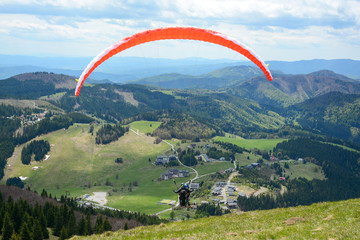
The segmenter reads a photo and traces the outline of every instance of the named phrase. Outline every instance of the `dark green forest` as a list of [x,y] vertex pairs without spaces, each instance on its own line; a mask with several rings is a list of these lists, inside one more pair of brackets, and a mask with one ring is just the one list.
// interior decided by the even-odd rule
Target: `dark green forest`
[[[162,222],[158,217],[118,210],[119,211],[95,209],[91,207],[86,208],[78,206],[74,199],[61,196],[59,203],[56,199],[52,199],[44,189],[40,197],[28,190],[17,190],[13,187],[2,187],[0,193],[0,233],[2,236],[2,240],[7,240],[17,238],[29,240],[35,240],[48,239],[51,234],[59,237],[59,239],[66,239],[76,235],[83,236],[102,233],[106,231],[118,230],[120,225],[124,225],[123,229],[129,229],[139,225],[147,225],[158,224]],[[26,191],[20,194],[27,199],[37,200],[34,204],[30,204],[29,200],[21,199],[15,201],[9,193],[13,193],[19,191]],[[4,200],[2,192],[9,196]],[[52,229],[49,232],[48,228]]]
[[41,161],[50,150],[50,145],[48,141],[42,140],[34,140],[29,144],[23,147],[21,154],[21,160],[23,164],[29,165],[33,155],[34,155],[34,160],[37,161]]
[[115,125],[115,126],[108,124],[106,124],[103,126],[97,131],[95,140],[96,144],[107,144],[111,142],[115,141],[122,136],[129,130],[127,127],[123,127],[120,125]]

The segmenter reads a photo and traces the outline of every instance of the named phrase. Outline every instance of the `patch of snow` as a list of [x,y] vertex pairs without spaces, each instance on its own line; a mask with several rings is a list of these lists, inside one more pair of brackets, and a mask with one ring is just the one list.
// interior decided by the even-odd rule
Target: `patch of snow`
[[47,159],[51,156],[49,155],[45,155],[45,157],[44,161],[49,160]]
[[25,177],[21,176],[19,178],[23,181],[27,179],[29,177]]
[[32,167],[33,170],[36,170],[40,168],[37,166]]

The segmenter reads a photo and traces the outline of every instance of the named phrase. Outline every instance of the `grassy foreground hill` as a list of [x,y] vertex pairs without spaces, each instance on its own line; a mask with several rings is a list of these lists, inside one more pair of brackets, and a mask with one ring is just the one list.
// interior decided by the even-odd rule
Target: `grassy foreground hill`
[[86,238],[76,237],[71,239],[357,239],[360,235],[360,199],[346,200],[348,201],[318,203],[308,206],[302,206],[283,209],[276,209],[264,211],[257,211],[241,213],[235,213],[222,216],[175,222],[153,226],[135,228],[127,231],[107,232],[101,235],[94,235]]

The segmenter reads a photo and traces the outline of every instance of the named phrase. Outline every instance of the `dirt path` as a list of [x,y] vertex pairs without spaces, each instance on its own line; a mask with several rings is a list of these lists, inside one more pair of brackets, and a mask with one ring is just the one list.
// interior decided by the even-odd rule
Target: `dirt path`
[[[189,184],[194,180],[199,179],[197,178],[203,177],[201,176],[199,177],[199,175],[197,171],[193,168],[185,165],[178,159],[180,158],[177,158],[178,161],[181,166],[185,166],[183,167],[189,168],[195,172],[196,176],[194,178],[187,182]],[[175,208],[180,205],[178,204],[180,203],[178,200],[175,206],[168,209],[163,210],[155,214],[156,215],[162,214],[162,213],[173,210],[173,208]],[[169,145],[170,145],[172,149],[176,154],[178,157],[178,153],[175,151],[174,146],[174,145],[170,143],[165,140],[162,141]],[[204,176],[206,175],[202,175]]]

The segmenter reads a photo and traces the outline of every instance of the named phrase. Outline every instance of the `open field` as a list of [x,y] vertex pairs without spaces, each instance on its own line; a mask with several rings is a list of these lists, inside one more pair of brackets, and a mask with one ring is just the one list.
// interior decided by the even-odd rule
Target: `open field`
[[161,125],[161,122],[155,121],[135,121],[129,124],[131,128],[133,128],[135,130],[139,130],[140,133],[153,133],[153,131]]
[[[158,204],[159,200],[166,199],[176,200],[178,196],[172,192],[177,188],[172,180],[158,181],[161,174],[167,172],[167,168],[149,163],[148,158],[155,162],[156,156],[169,151],[170,147],[167,143],[154,144],[154,138],[143,135],[139,136],[130,131],[117,141],[106,145],[95,145],[95,136],[89,134],[89,124],[76,124],[67,129],[60,130],[35,138],[48,140],[51,146],[48,160],[40,162],[32,161],[30,165],[23,165],[20,159],[23,146],[17,146],[13,155],[8,161],[5,171],[5,177],[0,181],[3,185],[8,177],[28,177],[25,183],[33,189],[39,192],[45,189],[54,196],[64,195],[68,191],[72,197],[97,192],[107,192],[107,206],[152,214],[170,207]],[[205,163],[196,167],[200,175],[218,171],[233,166],[230,162],[220,162],[218,163]],[[177,184],[188,180],[196,175],[190,171],[190,177],[176,179]],[[115,163],[115,158],[122,157],[125,163],[119,164]],[[187,168],[178,166],[178,170]],[[95,126],[96,133],[100,126]],[[147,127],[148,122],[142,124]],[[38,170],[32,170],[36,166]],[[135,181],[137,186],[133,185]]]
[[76,237],[73,239],[357,239],[360,235],[360,199],[352,199],[347,201],[319,203],[308,206],[304,206],[257,211],[230,214],[218,217],[213,217],[197,219],[186,221],[178,221],[154,226],[138,227],[127,231],[109,232],[103,234],[86,237]]
[[289,177],[292,179],[301,177],[305,178],[309,180],[316,179],[324,180],[325,178],[324,174],[322,172],[321,167],[309,162],[305,164],[301,163],[296,165],[291,162],[290,164],[289,162],[289,169],[285,169],[284,167],[284,163],[281,163],[281,165],[285,171],[285,174],[290,176]]
[[235,138],[227,136],[228,137],[221,137],[217,136],[213,138],[216,141],[228,142],[244,148],[247,149],[252,149],[257,148],[261,150],[265,150],[267,151],[271,150],[279,143],[286,140],[287,139],[246,139],[238,137]]
[[63,110],[50,103],[46,101],[40,100],[27,100],[9,99],[0,99],[0,104],[9,105],[16,107],[23,108],[35,108],[46,109],[58,112],[63,112]]
[[[61,130],[36,138],[48,140],[51,144],[50,159],[40,162],[31,162],[31,165],[22,165],[20,158],[22,146],[16,147],[14,155],[9,160],[2,183],[9,177],[20,176],[30,177],[24,182],[39,193],[44,188],[53,195],[59,196],[69,190],[71,196],[77,196],[94,192],[114,192],[112,197],[108,197],[108,206],[125,207],[131,210],[142,210],[148,213],[152,213],[167,207],[158,205],[157,202],[164,198],[177,198],[172,192],[174,185],[172,181],[156,182],[161,173],[168,171],[163,167],[156,167],[148,162],[149,157],[153,160],[169,148],[167,144],[163,143],[155,145],[152,137],[138,136],[130,131],[117,141],[106,145],[95,145],[95,137],[88,133],[89,125],[85,124],[77,124],[66,130]],[[120,156],[124,159],[124,164],[117,164],[113,161]],[[138,186],[132,187],[132,193],[128,189],[130,184],[137,180]],[[31,170],[35,166],[39,166],[39,170]],[[124,188],[122,194],[120,188]]]

